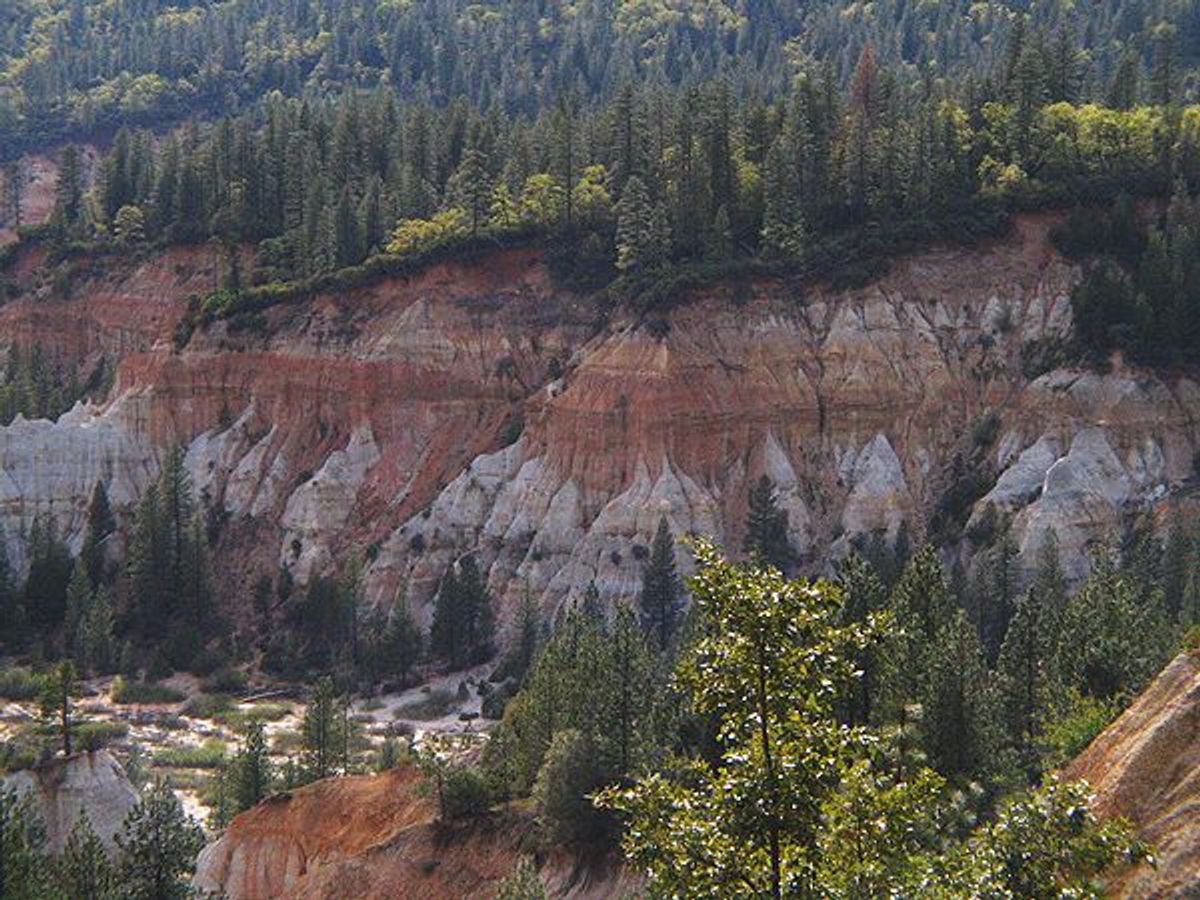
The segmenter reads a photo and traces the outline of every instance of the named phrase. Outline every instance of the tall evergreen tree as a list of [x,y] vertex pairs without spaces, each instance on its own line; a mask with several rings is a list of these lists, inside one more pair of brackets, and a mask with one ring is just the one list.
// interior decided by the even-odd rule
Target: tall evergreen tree
[[680,587],[676,570],[674,540],[665,516],[661,516],[655,534],[648,561],[643,572],[640,603],[643,625],[653,636],[661,652],[667,652],[678,624]]
[[749,508],[743,549],[755,560],[787,572],[794,560],[794,553],[788,535],[788,513],[779,507],[775,493],[774,484],[768,476],[763,475],[752,488],[749,495]]
[[118,877],[122,896],[135,900],[182,900],[190,895],[190,878],[197,857],[204,844],[203,830],[185,812],[174,792],[165,781],[157,781],[142,797],[126,818],[116,839],[119,850]]

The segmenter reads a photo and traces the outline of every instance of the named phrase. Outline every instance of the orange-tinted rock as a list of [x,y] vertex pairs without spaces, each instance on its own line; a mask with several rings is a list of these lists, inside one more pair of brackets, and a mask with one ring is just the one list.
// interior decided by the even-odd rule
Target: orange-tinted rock
[[[507,809],[474,823],[446,827],[437,823],[434,803],[419,790],[420,776],[414,769],[401,768],[379,775],[330,779],[269,800],[235,818],[223,836],[200,855],[195,886],[234,900],[268,900],[285,897],[307,900],[333,900],[346,897],[406,900],[489,896],[533,845],[533,823],[527,814]],[[586,865],[561,851],[542,863],[541,875],[554,897],[600,898],[625,896],[639,884],[611,859]]]
[[1066,778],[1087,780],[1096,792],[1096,810],[1103,816],[1125,816],[1137,826],[1142,837],[1153,845],[1158,867],[1143,866],[1120,874],[1109,886],[1111,896],[1137,899],[1200,897],[1200,652],[1183,653],[1143,692],[1133,705],[1066,768]]

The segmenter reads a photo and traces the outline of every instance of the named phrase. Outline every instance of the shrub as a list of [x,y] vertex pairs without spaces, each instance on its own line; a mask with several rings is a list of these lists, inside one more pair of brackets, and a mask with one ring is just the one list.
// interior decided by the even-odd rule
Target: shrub
[[1200,625],[1194,625],[1187,630],[1182,641],[1182,650],[1189,652],[1200,652]]
[[28,670],[20,668],[0,670],[0,697],[14,701],[24,701],[33,699],[38,696],[40,685],[38,677]]
[[168,686],[151,682],[130,681],[119,675],[113,682],[111,693],[112,701],[119,705],[142,704],[167,704],[183,702],[186,698],[184,694]]
[[449,714],[455,701],[455,696],[447,691],[433,691],[423,699],[407,704],[396,709],[394,713],[394,718],[421,721],[428,721],[441,718]]
[[216,694],[237,694],[245,691],[248,683],[246,673],[228,666],[216,670],[203,684],[204,691]]
[[112,742],[125,738],[129,733],[129,727],[125,722],[109,721],[91,721],[82,723],[74,729],[75,746],[80,750],[87,751],[95,751],[103,748]]
[[1048,767],[1060,765],[1079,755],[1119,714],[1121,708],[1117,703],[1084,696],[1076,693],[1072,697],[1066,710],[1047,726],[1045,736],[1049,756]]
[[155,753],[152,762],[155,767],[179,768],[218,769],[224,764],[226,757],[226,745],[218,740],[210,740],[199,746],[170,748],[164,749]]
[[596,762],[595,749],[583,734],[575,730],[565,730],[554,735],[534,785],[533,796],[537,807],[539,824],[548,840],[554,843],[572,843],[592,840],[602,835],[607,821],[605,815],[594,807],[588,795],[600,785],[600,775]]
[[451,820],[459,820],[478,817],[486,813],[492,805],[491,791],[484,775],[477,768],[460,768],[452,771],[446,776],[443,788],[443,807],[446,817]]
[[190,699],[181,711],[183,715],[201,719],[212,719],[219,715],[228,711],[233,708],[233,700],[229,696],[218,694],[200,694]]

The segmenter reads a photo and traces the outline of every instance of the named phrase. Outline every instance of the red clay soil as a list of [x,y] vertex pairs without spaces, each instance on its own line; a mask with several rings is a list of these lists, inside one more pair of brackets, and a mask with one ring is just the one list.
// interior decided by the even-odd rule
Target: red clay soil
[[1200,653],[1192,652],[1178,656],[1137,700],[1066,769],[1066,778],[1087,780],[1095,790],[1097,811],[1104,816],[1123,816],[1134,822],[1143,838],[1153,844],[1158,867],[1142,866],[1123,872],[1108,885],[1110,896],[1153,900],[1157,898],[1200,898]]
[[[535,848],[534,824],[528,813],[508,808],[475,823],[449,827],[437,824],[435,804],[420,791],[421,775],[411,768],[400,768],[384,774],[327,780],[267,801],[235,819],[222,839],[205,850],[198,867],[196,886],[234,900],[264,900],[281,897],[333,900],[490,897],[520,859]],[[562,852],[541,861],[542,876],[552,896],[578,898],[620,897],[638,886],[635,879],[609,860],[585,864]]]

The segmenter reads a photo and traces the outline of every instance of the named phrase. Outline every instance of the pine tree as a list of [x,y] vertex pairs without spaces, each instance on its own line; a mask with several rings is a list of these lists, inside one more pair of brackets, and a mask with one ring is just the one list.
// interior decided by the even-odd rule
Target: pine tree
[[165,619],[169,612],[166,595],[167,581],[163,574],[167,564],[167,547],[158,484],[150,484],[137,505],[126,565],[138,627],[143,633],[148,634]]
[[471,236],[477,235],[480,229],[487,225],[492,205],[493,191],[487,159],[483,151],[477,147],[472,147],[464,154],[462,162],[452,178],[449,190],[452,197],[467,213],[471,224]]
[[679,605],[679,584],[676,572],[674,541],[665,516],[661,516],[658,524],[648,560],[643,572],[640,602],[643,625],[654,637],[661,652],[667,652],[678,623]]
[[930,655],[926,686],[922,694],[924,743],[929,760],[938,771],[952,779],[968,779],[977,777],[994,764],[997,734],[993,717],[994,701],[982,650],[975,629],[961,611],[957,611],[940,631]]
[[1177,509],[1173,515],[1163,555],[1162,576],[1163,603],[1170,621],[1176,621],[1180,619],[1191,570],[1196,567],[1195,559],[1200,553],[1200,546],[1193,546],[1192,537],[1184,522],[1181,512]]
[[626,184],[617,207],[617,268],[623,272],[643,271],[665,262],[668,248],[662,233],[663,223],[657,220],[662,218],[640,178],[634,175]]
[[68,144],[61,153],[59,163],[59,176],[56,191],[56,200],[53,218],[65,236],[75,235],[80,229],[83,218],[83,176],[81,159],[78,147],[73,144]]
[[343,701],[336,696],[332,680],[326,677],[318,681],[307,706],[301,728],[302,744],[302,764],[306,780],[317,781],[337,773],[337,765],[346,740]]
[[190,878],[197,857],[205,842],[202,828],[184,810],[169,785],[160,780],[144,794],[139,802],[129,813],[116,840],[119,849],[118,876],[122,896],[131,900],[181,900],[190,896]]
[[[852,553],[839,564],[837,580],[842,589],[845,600],[843,619],[846,624],[867,622],[870,616],[883,611],[887,602],[886,588],[869,563],[857,553]],[[865,724],[873,721],[880,688],[880,671],[879,648],[872,646],[862,649],[856,656],[857,668],[862,674],[850,687],[844,703],[845,717],[853,724]]]
[[273,779],[272,767],[263,724],[259,722],[251,722],[248,726],[241,746],[231,763],[231,795],[235,814],[251,808],[261,802],[270,792]]
[[111,510],[104,480],[98,480],[94,486],[89,504],[85,537],[81,553],[81,557],[93,587],[97,587],[104,576],[103,541],[116,530],[116,522]]
[[54,865],[54,876],[55,887],[62,897],[77,898],[81,900],[106,900],[117,895],[117,885],[116,874],[102,843],[92,826],[85,810],[77,820],[60,855]]
[[607,777],[619,777],[633,772],[639,765],[648,762],[647,752],[656,745],[659,729],[655,719],[658,712],[654,679],[657,672],[652,650],[633,610],[626,603],[617,608],[611,632],[607,637],[604,676],[596,686],[597,700],[601,707],[600,720],[603,724],[595,738]]
[[1013,743],[1019,760],[1031,778],[1036,774],[1036,749],[1034,743],[1043,723],[1043,718],[1052,707],[1056,697],[1053,659],[1058,636],[1054,611],[1032,590],[1020,598],[998,659],[997,672],[998,697],[1006,728],[1005,733]]
[[527,585],[514,630],[514,635],[504,669],[508,677],[516,679],[518,683],[523,682],[533,665],[540,644],[541,624],[537,604]]
[[41,713],[48,726],[57,732],[64,758],[70,756],[73,748],[72,735],[76,723],[72,715],[72,699],[77,689],[75,667],[70,661],[64,661],[43,678],[40,700]]
[[114,619],[111,597],[107,587],[101,586],[96,592],[91,602],[87,617],[83,621],[78,631],[74,651],[75,660],[81,671],[96,674],[110,674],[115,668],[117,663],[115,646]]
[[794,554],[788,536],[789,525],[787,512],[778,506],[773,483],[768,476],[762,475],[749,494],[749,509],[743,548],[754,560],[787,572],[794,560]]
[[801,196],[793,169],[794,165],[782,138],[769,149],[764,176],[765,184],[765,207],[761,236],[763,249],[768,255],[788,260],[799,260],[803,258],[807,243],[807,236]]
[[43,853],[46,836],[44,825],[38,817],[29,794],[20,796],[0,781],[0,897],[27,900],[50,900],[56,896],[49,879],[49,872]]
[[981,562],[978,579],[973,591],[974,603],[973,617],[980,636],[989,665],[993,665],[998,656],[1016,604],[1020,578],[1019,565],[1019,549],[1010,532],[1006,531],[986,554]]

